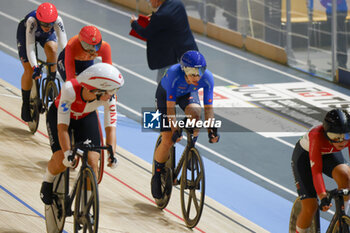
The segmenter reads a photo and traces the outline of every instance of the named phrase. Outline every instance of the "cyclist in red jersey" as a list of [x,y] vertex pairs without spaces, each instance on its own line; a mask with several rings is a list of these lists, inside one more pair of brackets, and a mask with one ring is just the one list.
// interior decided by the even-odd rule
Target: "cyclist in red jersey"
[[112,64],[111,51],[111,47],[107,42],[103,41],[100,31],[94,26],[84,26],[80,31],[78,35],[73,36],[68,42],[64,50],[59,54],[58,61],[58,70],[61,76],[64,81],[68,81],[74,78],[84,70],[88,67],[94,64],[94,59],[98,57],[102,57],[102,62]]
[[[318,207],[317,196],[320,201],[319,207],[322,211],[326,211],[331,207],[331,202],[327,197],[326,190],[322,173],[334,179],[339,189],[346,188],[350,188],[350,167],[347,165],[341,151],[349,146],[350,134],[350,115],[346,110],[338,109],[333,109],[326,114],[322,125],[315,126],[298,141],[294,149],[292,159],[292,167],[298,194],[301,200],[302,208],[300,213],[297,218],[296,228],[296,232],[301,233],[307,232]],[[345,203],[345,213],[349,208],[349,197],[344,197]]]

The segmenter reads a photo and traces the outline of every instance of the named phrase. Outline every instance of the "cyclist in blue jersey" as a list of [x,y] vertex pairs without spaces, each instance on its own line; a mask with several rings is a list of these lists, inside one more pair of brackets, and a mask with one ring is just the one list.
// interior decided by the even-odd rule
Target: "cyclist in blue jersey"
[[[39,42],[44,49],[45,54],[49,63],[57,63],[57,48],[58,50],[57,40],[60,44],[61,50],[67,45],[67,38],[62,19],[58,14],[56,7],[52,3],[44,2],[35,10],[26,15],[24,19],[20,21],[18,25],[16,38],[17,40],[17,44],[18,54],[24,68],[24,72],[21,79],[22,95],[22,102],[21,119],[27,122],[31,121],[29,101],[31,86],[32,88],[32,79],[40,78],[41,74],[37,61],[35,50],[36,43]],[[54,66],[51,71],[56,72],[56,66]]]
[[[214,119],[213,100],[213,94],[214,82],[212,73],[206,69],[206,62],[204,56],[197,51],[190,50],[183,54],[179,64],[174,65],[169,68],[158,85],[156,95],[157,107],[161,114],[161,123],[160,128],[162,137],[162,141],[155,151],[155,173],[152,178],[151,185],[152,196],[157,199],[161,199],[161,186],[160,175],[164,170],[165,163],[168,159],[168,154],[169,150],[174,143],[172,139],[174,134],[177,138],[176,143],[182,139],[176,126],[171,122],[176,122],[175,107],[177,103],[184,111],[186,116],[191,119],[200,120],[201,116],[201,108],[198,93],[199,88],[203,88],[204,100],[204,108],[205,120]],[[219,141],[219,136],[217,132],[217,128],[208,128],[209,143],[215,143]],[[195,129],[194,136],[198,136],[198,130]],[[163,125],[163,122],[169,123],[171,125]]]

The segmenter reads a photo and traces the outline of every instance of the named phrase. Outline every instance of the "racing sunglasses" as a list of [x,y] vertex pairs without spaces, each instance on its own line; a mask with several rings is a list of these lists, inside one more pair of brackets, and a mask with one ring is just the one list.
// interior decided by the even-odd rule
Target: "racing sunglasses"
[[350,136],[349,133],[341,134],[334,133],[330,132],[327,132],[327,136],[329,141],[333,143],[340,143],[344,141],[350,140]]
[[39,21],[40,26],[47,28],[49,28],[53,27],[54,23],[55,22],[50,23],[46,23],[41,21]]
[[96,45],[92,45],[87,43],[86,42],[81,40],[80,42],[82,47],[85,51],[92,51],[96,52],[99,51],[100,48],[102,43],[102,39],[101,42]]
[[205,71],[205,68],[203,67],[198,68],[194,67],[183,67],[183,69],[186,75],[189,76],[198,76],[202,77]]
[[92,92],[95,94],[97,95],[95,96],[101,96],[107,93],[107,94],[112,95],[116,93],[119,89],[120,88],[118,88],[111,90],[106,90],[96,89],[89,91]]

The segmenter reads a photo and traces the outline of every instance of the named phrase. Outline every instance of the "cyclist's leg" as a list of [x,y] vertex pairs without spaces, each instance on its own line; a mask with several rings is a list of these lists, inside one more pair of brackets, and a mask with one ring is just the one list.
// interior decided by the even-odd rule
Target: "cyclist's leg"
[[46,122],[47,124],[47,129],[49,136],[51,149],[53,154],[49,162],[44,176],[40,194],[41,198],[45,204],[52,204],[52,184],[55,176],[62,172],[66,169],[62,162],[64,158],[64,155],[59,143],[58,135],[57,130],[57,107],[53,104],[50,108],[48,113]]
[[22,62],[23,68],[24,68],[24,72],[22,75],[21,83],[22,91],[22,99],[21,116],[22,120],[27,121],[25,122],[31,121],[30,110],[30,96],[31,88],[33,84],[32,76],[33,74],[33,70],[29,62]]
[[318,203],[316,198],[307,198],[302,200],[301,201],[301,209],[300,213],[297,218],[296,226],[297,230],[299,227],[299,231],[297,232],[301,233],[304,231],[302,230],[307,230],[311,225],[313,219],[318,207]]
[[[56,34],[54,33],[53,32],[49,38],[47,38],[47,39],[43,47],[44,47],[44,51],[46,55],[47,62],[52,63],[56,63],[57,61],[57,51],[58,47]],[[51,67],[51,71],[49,72],[56,72],[56,65]]]
[[[201,109],[200,102],[198,94],[198,92],[191,92],[177,99],[177,102],[181,108],[185,113],[186,116],[190,119],[194,119],[197,121],[201,119]],[[199,130],[199,129],[194,131],[194,136],[198,136]]]
[[168,159],[167,155],[168,157],[169,150],[173,144],[172,139],[172,135],[171,128],[169,127],[165,127],[163,126],[163,122],[168,122],[167,113],[166,92],[164,88],[159,83],[156,93],[157,108],[160,112],[161,114],[160,118],[161,120],[160,125],[160,129],[162,137],[162,140],[160,144],[157,148],[155,152],[155,156],[154,157],[156,162],[164,164]]
[[[98,146],[101,144],[101,141],[99,129],[99,125],[96,110],[85,117],[76,121],[75,120],[73,125],[74,133],[74,138],[76,142],[77,143],[81,143],[87,141],[91,142],[91,144]],[[98,173],[98,163],[100,155],[100,151],[90,151],[88,157],[88,162],[92,168],[96,176]]]
[[29,62],[26,51],[26,40],[24,23],[25,22],[21,21],[18,26],[17,33],[16,38],[17,36],[17,44],[18,54],[22,64],[24,71],[21,78],[22,100],[21,117],[23,120],[27,122],[31,120],[30,113],[30,106],[29,102],[30,96],[30,92],[33,82],[32,80],[33,70]]
[[318,207],[317,196],[316,191],[313,184],[312,177],[309,155],[309,153],[302,148],[298,141],[293,151],[292,160],[292,168],[296,186],[298,194],[301,200],[301,211],[297,217],[296,226],[300,233],[302,232],[306,232],[311,225],[313,219]]

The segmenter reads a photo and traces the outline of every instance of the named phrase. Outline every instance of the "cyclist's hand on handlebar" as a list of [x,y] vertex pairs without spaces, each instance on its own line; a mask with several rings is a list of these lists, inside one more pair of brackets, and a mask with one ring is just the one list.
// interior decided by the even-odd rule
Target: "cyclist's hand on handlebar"
[[332,205],[331,200],[327,197],[325,197],[321,199],[321,204],[320,202],[319,209],[322,211],[327,211]]
[[32,79],[36,80],[40,78],[42,74],[42,71],[40,67],[38,66],[34,66],[33,68],[33,72]]
[[108,158],[108,162],[107,166],[111,168],[111,169],[115,169],[117,166],[118,165],[116,157],[113,156],[113,158],[111,157]]
[[75,163],[76,162],[74,157],[73,152],[72,150],[68,150],[64,152],[64,158],[62,162],[66,167],[74,167]]
[[219,142],[220,136],[218,132],[217,133],[217,128],[210,128],[209,127],[208,132],[209,143],[215,143]]
[[107,166],[113,169],[115,169],[117,166],[117,160],[115,156],[114,157],[113,147],[110,145],[108,145],[109,149],[108,147],[108,154],[109,154],[108,158],[108,162]]
[[177,142],[181,141],[182,137],[182,130],[177,129],[173,132],[172,139],[173,143],[177,143]]

